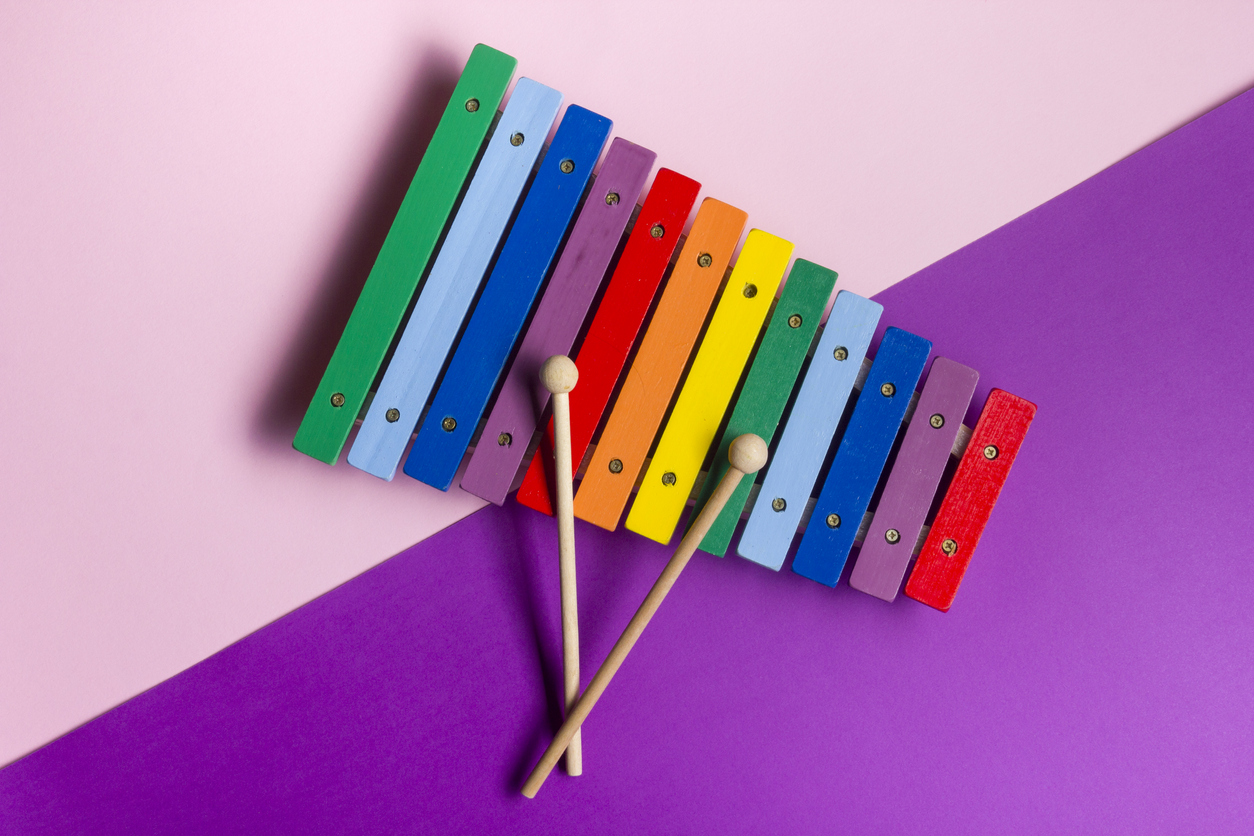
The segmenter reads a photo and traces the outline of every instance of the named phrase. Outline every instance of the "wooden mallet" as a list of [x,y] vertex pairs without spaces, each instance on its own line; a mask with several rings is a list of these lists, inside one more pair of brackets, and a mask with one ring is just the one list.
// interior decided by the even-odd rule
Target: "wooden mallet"
[[[559,537],[559,561],[565,707],[568,718],[579,696],[580,675],[573,502],[573,472],[569,401],[569,393],[577,383],[578,371],[573,361],[562,354],[548,357],[541,370],[542,383],[550,393],[553,407],[556,496],[556,513]],[[566,766],[569,776],[582,775],[581,736],[577,725],[566,749]]]
[[[729,452],[730,467],[682,540],[650,591],[573,709],[569,708],[566,719],[522,788],[522,795],[533,799],[566,748],[577,741],[581,726],[670,590],[744,475],[754,473],[766,464],[768,447],[761,437],[751,434],[738,436],[732,443]],[[562,500],[559,486],[559,509]]]

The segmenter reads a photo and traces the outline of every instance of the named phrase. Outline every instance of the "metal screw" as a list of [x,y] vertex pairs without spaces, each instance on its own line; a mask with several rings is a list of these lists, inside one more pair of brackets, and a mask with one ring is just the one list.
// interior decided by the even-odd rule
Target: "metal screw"
[[651,236],[655,239],[660,239],[665,235],[664,227],[660,224],[655,224],[651,227],[650,232]]
[[471,98],[465,102],[465,108],[468,112],[475,113],[479,108],[479,100],[475,98]]
[[512,442],[512,435],[507,432],[501,432],[498,437],[498,445],[502,447],[509,447]]
[[609,461],[608,468],[611,473],[621,473],[623,469],[623,462],[619,459],[616,458]]
[[757,286],[751,283],[747,283],[744,287],[743,293],[746,298],[754,298],[757,294]]
[[891,383],[884,383],[880,388],[881,394],[886,397],[892,397],[895,393],[895,386]]
[[332,394],[330,401],[333,407],[338,408],[343,406],[346,401],[345,396],[341,393],[336,393]]
[[842,346],[835,348],[833,355],[837,361],[844,361],[848,359],[849,354],[847,348]]
[[940,414],[933,414],[929,420],[931,426],[938,429],[944,426],[944,417]]
[[900,534],[898,530],[894,529],[888,529],[885,533],[885,540],[890,544],[896,544],[900,539]]
[[515,132],[510,138],[511,145],[516,147],[522,145],[524,141],[524,135],[520,132]]
[[662,484],[666,486],[671,486],[675,485],[677,480],[676,475],[672,472],[664,472],[661,478]]
[[399,420],[400,414],[399,410],[395,408],[391,408],[386,411],[385,416],[386,420],[390,423],[394,423]]
[[575,167],[573,160],[565,159],[561,161],[559,167],[561,172],[565,174],[569,174],[573,172]]
[[994,445],[988,445],[983,448],[983,453],[986,459],[991,460],[996,459],[999,454],[999,449]]
[[702,268],[707,268],[711,265],[713,260],[711,255],[708,253],[702,253],[698,256],[697,263]]
[[780,512],[786,509],[787,504],[784,498],[780,497],[777,497],[772,500],[771,506],[776,512]]
[[452,432],[456,429],[457,423],[456,419],[451,416],[446,416],[441,423],[442,429],[447,432]]
[[955,554],[957,550],[957,543],[952,539],[947,538],[942,541],[941,547],[942,551],[947,555],[951,556]]
[[605,198],[605,203],[610,206],[617,205],[620,200],[619,194],[615,192],[608,192]]
[[838,514],[833,513],[826,516],[826,523],[829,528],[835,529],[840,528],[841,520]]
[[788,322],[789,326],[794,329],[800,327],[802,323],[802,318],[799,314],[794,314],[789,317]]

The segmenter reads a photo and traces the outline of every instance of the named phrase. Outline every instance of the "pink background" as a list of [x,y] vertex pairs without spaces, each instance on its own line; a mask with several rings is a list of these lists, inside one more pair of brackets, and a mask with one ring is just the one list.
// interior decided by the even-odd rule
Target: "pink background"
[[310,365],[336,336],[327,332],[364,274],[416,160],[413,146],[475,41],[487,42],[520,58],[520,71],[615,119],[617,133],[657,150],[660,163],[702,181],[707,192],[747,209],[752,224],[795,240],[800,255],[837,268],[844,288],[872,294],[1033,207],[1250,85],[1254,8],[1247,3],[1051,3],[1013,10],[980,3],[835,5],[786,11],[722,4],[588,6],[459,2],[425,8],[415,4],[214,4],[60,8],[6,4],[0,11],[0,404],[11,446],[0,492],[0,763],[7,762],[191,664],[480,506],[456,489],[446,496],[403,477],[389,485],[345,466],[329,469],[290,450],[290,437],[319,371]]

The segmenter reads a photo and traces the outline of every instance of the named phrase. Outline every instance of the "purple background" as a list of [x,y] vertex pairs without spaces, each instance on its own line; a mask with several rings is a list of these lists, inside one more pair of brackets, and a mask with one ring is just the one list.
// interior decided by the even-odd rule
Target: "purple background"
[[[1249,833],[1254,825],[1254,689],[1251,546],[1254,266],[1254,95],[1248,93],[880,295],[886,322],[926,335],[941,353],[982,371],[976,404],[996,385],[1037,402],[1040,410],[952,612],[943,615],[904,599],[891,606],[841,585],[835,591],[742,561],[698,555],[585,728],[585,777],[554,775],[534,803],[516,791],[552,732],[560,688],[555,529],[551,520],[512,504],[479,512],[0,772],[0,827],[7,832],[536,832]],[[668,550],[633,535],[578,524],[585,682],[664,562]]]

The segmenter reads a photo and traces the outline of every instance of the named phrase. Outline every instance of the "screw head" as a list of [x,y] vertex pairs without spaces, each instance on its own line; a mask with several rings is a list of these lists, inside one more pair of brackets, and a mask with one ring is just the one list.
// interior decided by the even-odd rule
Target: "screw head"
[[466,101],[465,108],[468,112],[475,113],[479,108],[480,104],[478,98],[471,98]]
[[777,497],[772,500],[771,506],[775,512],[780,512],[786,509],[787,505],[786,500],[781,497]]
[[836,529],[840,527],[841,521],[839,514],[831,513],[826,518],[826,523],[829,528]]
[[621,473],[623,469],[623,462],[619,459],[616,458],[609,461],[608,468],[611,473]]
[[666,486],[673,486],[676,484],[677,478],[673,472],[664,472],[661,478],[662,484]]
[[788,319],[788,325],[792,328],[799,328],[802,323],[802,317],[797,314],[792,314]]
[[447,432],[452,432],[457,428],[457,420],[451,416],[447,416],[442,420],[441,425],[442,429]]
[[342,393],[338,393],[331,394],[330,401],[333,407],[338,408],[343,406],[346,401],[345,397]]
[[387,422],[394,423],[399,420],[400,414],[399,410],[396,408],[391,408],[386,411],[385,416]]
[[569,159],[563,159],[559,165],[560,171],[565,174],[569,174],[573,172],[575,168],[574,161]]
[[941,548],[944,554],[951,556],[955,554],[957,550],[957,542],[950,538],[947,538],[942,541]]
[[711,266],[713,260],[711,255],[708,253],[701,253],[696,260],[700,268],[707,268]]
[[885,540],[890,544],[897,544],[900,540],[900,533],[898,530],[889,528],[885,533]]
[[938,413],[932,415],[929,420],[931,426],[938,429],[942,427],[945,422],[944,417]]
[[984,457],[988,460],[992,460],[997,458],[999,454],[999,449],[994,445],[991,444],[984,447],[983,452]]
[[747,298],[754,298],[757,294],[758,290],[755,284],[750,283],[746,283],[743,290],[743,295]]
[[665,233],[664,227],[660,224],[654,224],[650,230],[650,235],[655,239],[661,239]]
[[891,383],[884,383],[880,388],[881,394],[886,397],[891,397],[896,393],[895,385]]
[[525,139],[524,135],[520,132],[517,132],[511,135],[510,140],[511,145],[516,147],[522,145]]
[[840,346],[835,348],[833,354],[834,358],[838,361],[844,361],[848,359],[849,353],[847,347]]
[[617,205],[620,200],[619,194],[615,192],[608,192],[605,197],[605,203],[610,206]]
[[507,432],[501,432],[498,437],[498,445],[502,447],[509,447],[512,442],[512,435]]

